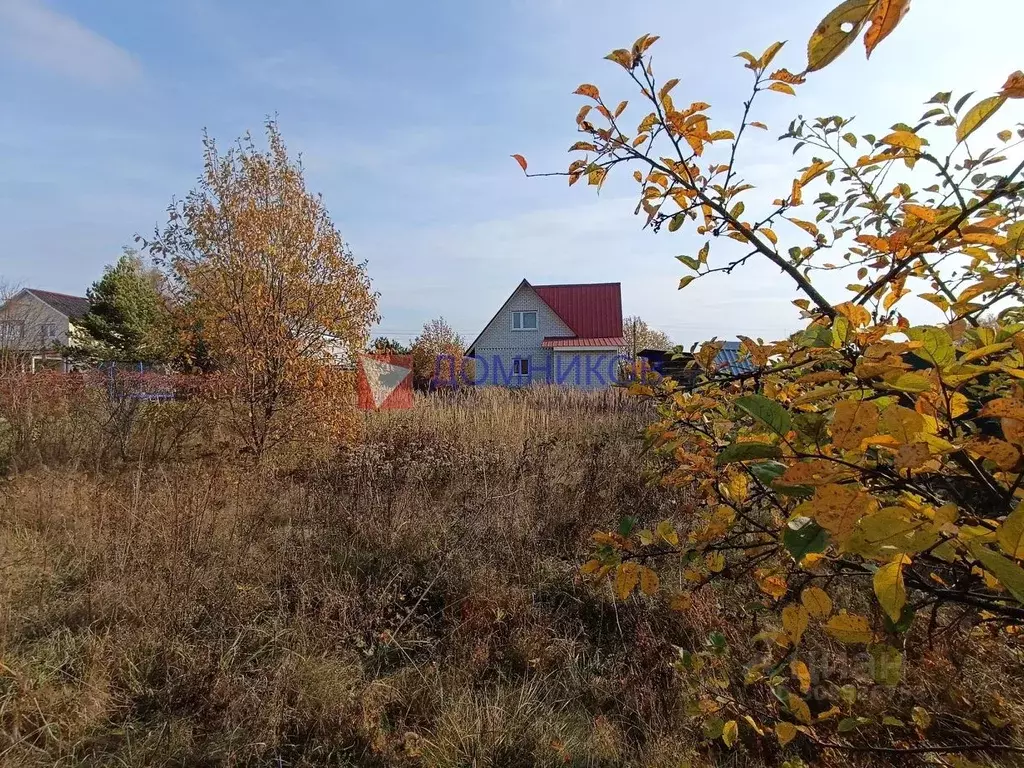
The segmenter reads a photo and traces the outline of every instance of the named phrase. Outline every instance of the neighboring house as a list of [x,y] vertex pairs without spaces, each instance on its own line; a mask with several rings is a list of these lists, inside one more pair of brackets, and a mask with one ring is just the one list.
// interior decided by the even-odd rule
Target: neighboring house
[[71,366],[59,350],[73,342],[76,322],[88,313],[90,306],[88,298],[34,289],[23,289],[6,301],[0,308],[0,347],[10,361],[21,370],[31,372],[43,369],[66,371]]
[[475,384],[483,385],[521,386],[531,384],[558,384],[591,389],[605,388],[617,382],[625,350],[623,335],[620,283],[560,285],[532,285],[524,279],[468,348],[466,355],[475,359]]
[[[685,387],[691,386],[696,378],[699,370],[692,353],[684,352],[677,354],[671,351],[644,349],[638,353],[638,357],[647,362],[651,370],[660,375],[669,376]],[[725,341],[723,347],[715,358],[715,365],[718,373],[728,376],[739,375],[754,371],[754,365],[746,358],[741,356],[741,344],[737,341]]]

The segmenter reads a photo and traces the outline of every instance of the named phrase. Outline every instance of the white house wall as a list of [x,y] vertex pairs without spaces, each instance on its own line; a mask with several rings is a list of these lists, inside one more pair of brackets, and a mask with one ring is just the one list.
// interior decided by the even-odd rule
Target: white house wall
[[[550,367],[553,361],[552,350],[543,348],[541,344],[545,337],[572,337],[574,333],[535,292],[529,285],[520,285],[498,313],[485,328],[474,345],[474,356],[477,360],[477,379],[480,384],[514,385],[528,383],[512,377],[513,359],[527,356],[530,360],[533,383],[544,383],[547,370],[551,370],[551,375],[554,380],[555,371]],[[538,328],[534,330],[512,330],[512,313],[518,311],[536,311],[538,315]]]
[[[615,380],[609,378],[609,369],[614,367],[613,359],[619,354],[619,350],[589,351],[548,349],[541,346],[545,337],[574,337],[574,333],[535,292],[529,285],[520,285],[498,313],[485,328],[474,345],[473,350],[476,361],[476,382],[480,385],[516,385],[553,383],[588,389],[600,389],[608,386]],[[518,311],[536,311],[538,315],[538,329],[532,330],[512,330],[512,314]],[[517,358],[530,358],[531,375],[528,379],[512,376],[513,362]]]

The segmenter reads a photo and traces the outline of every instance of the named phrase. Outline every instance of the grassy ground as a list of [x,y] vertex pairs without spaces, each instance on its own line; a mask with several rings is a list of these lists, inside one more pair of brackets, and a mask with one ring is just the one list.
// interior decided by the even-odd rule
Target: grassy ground
[[[722,631],[741,655],[760,618],[746,607],[759,597],[742,586],[704,594],[685,615],[667,610],[657,597],[615,602],[608,589],[583,583],[577,574],[592,532],[630,513],[644,522],[669,517],[680,522],[700,511],[654,484],[657,468],[636,437],[649,416],[641,404],[617,396],[489,391],[462,398],[421,400],[413,411],[369,415],[358,441],[303,469],[247,471],[230,449],[174,462],[163,447],[133,462],[132,446],[162,445],[152,431],[104,431],[96,418],[68,448],[68,427],[20,425],[0,503],[0,765],[21,766],[327,766],[591,766],[772,765],[813,754],[747,741],[731,753],[704,743],[699,722],[688,715],[688,683],[671,664],[679,648],[700,649],[711,631]],[[1015,719],[1022,698],[1018,650],[970,642],[952,633],[914,661],[899,695],[949,700],[962,709],[999,707]],[[823,754],[834,765],[848,764],[846,755]],[[107,436],[120,447],[107,452]]]

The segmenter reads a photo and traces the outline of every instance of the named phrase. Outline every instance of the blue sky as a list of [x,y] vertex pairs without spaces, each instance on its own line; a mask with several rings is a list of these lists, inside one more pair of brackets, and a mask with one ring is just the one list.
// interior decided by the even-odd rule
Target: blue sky
[[[428,318],[443,314],[465,337],[473,338],[523,276],[534,283],[621,281],[625,313],[641,315],[682,343],[740,333],[774,338],[797,327],[792,288],[778,271],[761,265],[675,291],[683,269],[672,257],[699,249],[697,235],[643,232],[634,216],[634,187],[624,179],[607,183],[600,196],[581,185],[568,190],[563,179],[524,179],[508,154],[521,151],[536,171],[564,169],[580,98],[570,94],[580,82],[596,82],[608,96],[633,97],[619,68],[601,57],[648,31],[663,35],[653,52],[659,77],[681,76],[675,99],[710,101],[717,127],[735,127],[750,74],[732,54],[790,38],[776,63],[801,70],[804,40],[836,0],[623,3],[619,0],[446,0],[378,3],[308,0],[292,3],[219,0],[0,0],[0,275],[8,282],[80,294],[138,233],[152,233],[171,199],[191,189],[201,169],[201,131],[227,143],[275,112],[290,150],[302,153],[310,189],[322,192],[333,219],[359,258],[366,260],[381,301],[381,333],[408,340]],[[803,164],[774,139],[794,115],[857,114],[859,132],[880,132],[899,119],[912,122],[937,90],[992,92],[1016,69],[1024,68],[1018,39],[1024,12],[1018,0],[975,0],[967,16],[960,1],[917,0],[903,24],[866,62],[860,44],[801,88],[799,98],[765,93],[754,112],[773,129],[743,146],[740,162],[768,200],[787,187],[793,170]],[[1022,119],[1018,101],[1004,108],[999,128]]]

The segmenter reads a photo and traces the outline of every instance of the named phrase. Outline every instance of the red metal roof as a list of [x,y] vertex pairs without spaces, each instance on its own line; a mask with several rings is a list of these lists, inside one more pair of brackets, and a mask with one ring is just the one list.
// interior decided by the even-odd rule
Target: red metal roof
[[625,341],[623,337],[546,337],[542,342],[542,348],[583,347],[625,347]]
[[577,344],[582,339],[614,339],[623,337],[620,283],[596,283],[592,284],[539,285],[532,286],[541,299],[561,318],[578,337]]

